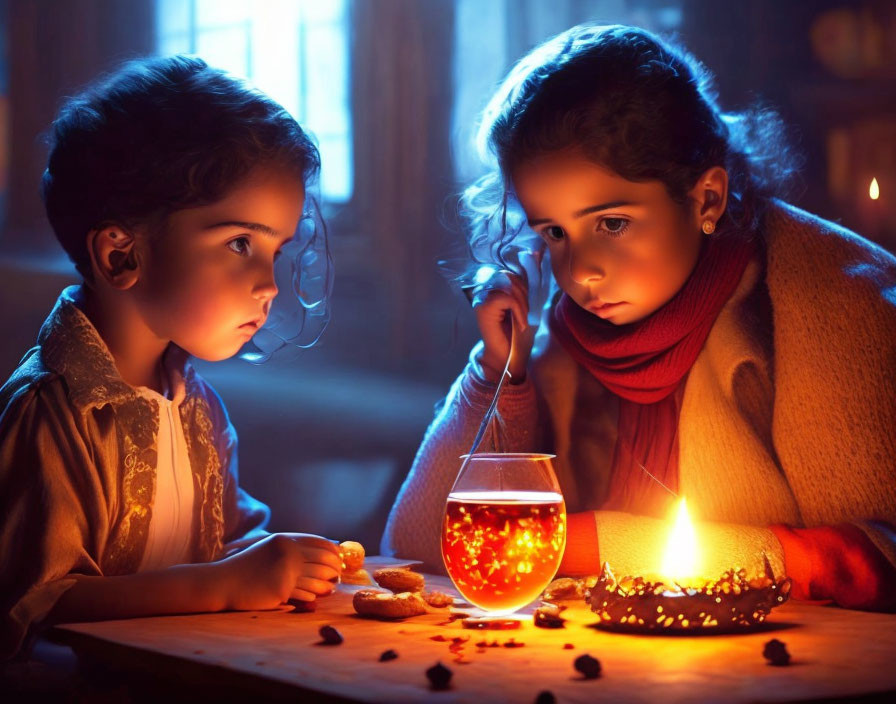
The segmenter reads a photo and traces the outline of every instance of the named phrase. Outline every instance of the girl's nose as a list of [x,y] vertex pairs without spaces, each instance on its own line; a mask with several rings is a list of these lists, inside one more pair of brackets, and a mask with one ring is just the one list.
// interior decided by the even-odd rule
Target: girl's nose
[[568,254],[568,264],[570,277],[576,284],[585,285],[599,281],[605,277],[605,272],[599,261],[598,253],[592,248],[581,245],[575,246],[571,245]]
[[275,281],[273,269],[266,271],[253,288],[253,295],[256,299],[265,301],[266,302],[271,300],[278,294],[278,288]]

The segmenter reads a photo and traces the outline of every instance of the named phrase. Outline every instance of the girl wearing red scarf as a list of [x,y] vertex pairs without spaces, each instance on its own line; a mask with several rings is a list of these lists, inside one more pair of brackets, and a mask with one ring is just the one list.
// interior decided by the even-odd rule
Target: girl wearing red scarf
[[[474,257],[516,273],[480,286],[473,303],[482,339],[431,426],[391,514],[382,548],[439,567],[439,521],[463,451],[467,450],[511,350],[511,382],[502,396],[496,421],[480,450],[551,452],[570,516],[562,574],[595,574],[605,559],[622,575],[655,572],[673,492],[686,496],[692,516],[699,521],[706,576],[734,566],[755,568],[767,554],[776,570],[792,576],[796,598],[831,601],[850,608],[896,609],[896,258],[857,236],[775,199],[790,170],[776,117],[768,112],[722,115],[703,67],[687,53],[638,28],[578,26],[537,48],[517,64],[485,109],[479,142],[492,170],[464,193]],[[549,261],[553,281],[538,323],[538,261]]]

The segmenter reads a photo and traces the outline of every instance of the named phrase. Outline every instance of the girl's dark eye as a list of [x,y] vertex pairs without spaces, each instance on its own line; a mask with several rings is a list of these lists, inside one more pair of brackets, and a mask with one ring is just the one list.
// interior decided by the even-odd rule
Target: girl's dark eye
[[228,242],[227,245],[231,250],[240,255],[248,255],[250,250],[248,237],[242,236]]
[[541,231],[544,238],[550,241],[559,241],[563,239],[564,235],[563,229],[558,226],[548,226]]
[[617,236],[623,234],[629,226],[630,221],[624,218],[618,218],[613,217],[609,218],[605,218],[599,223],[599,227],[598,229],[612,236]]

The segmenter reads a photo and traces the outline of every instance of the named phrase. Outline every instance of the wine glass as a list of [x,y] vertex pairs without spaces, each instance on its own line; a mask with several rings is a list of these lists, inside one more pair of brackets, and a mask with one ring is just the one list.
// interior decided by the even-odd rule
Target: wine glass
[[490,615],[502,615],[511,613],[535,600],[556,574],[566,544],[566,514],[564,502],[551,462],[555,455],[536,453],[476,453],[462,456],[464,463],[447,499],[441,534],[442,557],[447,571],[455,586],[464,598]]

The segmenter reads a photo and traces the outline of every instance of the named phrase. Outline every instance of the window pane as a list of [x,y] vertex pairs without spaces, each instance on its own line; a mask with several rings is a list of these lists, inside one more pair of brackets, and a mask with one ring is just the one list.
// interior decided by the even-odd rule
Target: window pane
[[226,70],[238,76],[245,77],[249,74],[248,65],[248,37],[245,27],[199,30],[196,42],[196,53],[212,66]]
[[321,172],[321,192],[325,199],[336,202],[343,202],[349,199],[352,191],[353,180],[351,142],[341,135],[336,137],[326,138],[320,138],[319,147],[321,154],[322,167]]
[[203,28],[240,24],[248,21],[250,10],[250,3],[245,0],[196,0],[196,19],[198,27]]
[[181,34],[188,37],[191,30],[190,16],[191,12],[191,3],[183,0],[157,0],[156,12],[157,16],[157,27],[160,37],[177,34]]
[[164,37],[160,37],[158,43],[158,53],[162,55],[178,54],[189,53],[191,49],[191,38],[189,34],[174,34]]
[[293,0],[279,0],[274,2],[256,6],[253,11],[251,32],[252,42],[252,81],[261,89],[282,105],[301,123],[307,118],[300,99],[300,71],[298,41],[300,18],[298,4]]
[[348,87],[346,78],[348,73],[346,39],[344,33],[338,25],[324,25],[318,28],[310,29],[305,33],[306,45],[303,57],[307,64],[306,79],[307,121],[320,132],[341,133],[348,131]]
[[195,52],[210,64],[246,78],[279,103],[320,140],[323,163],[321,188],[323,199],[342,203],[352,195],[352,162],[349,78],[348,7],[345,0],[268,0],[261,2],[246,0],[156,0],[158,19],[157,49],[160,54]]
[[333,23],[340,23],[344,20],[346,9],[344,0],[301,0],[302,12],[306,21],[317,24],[330,22]]

